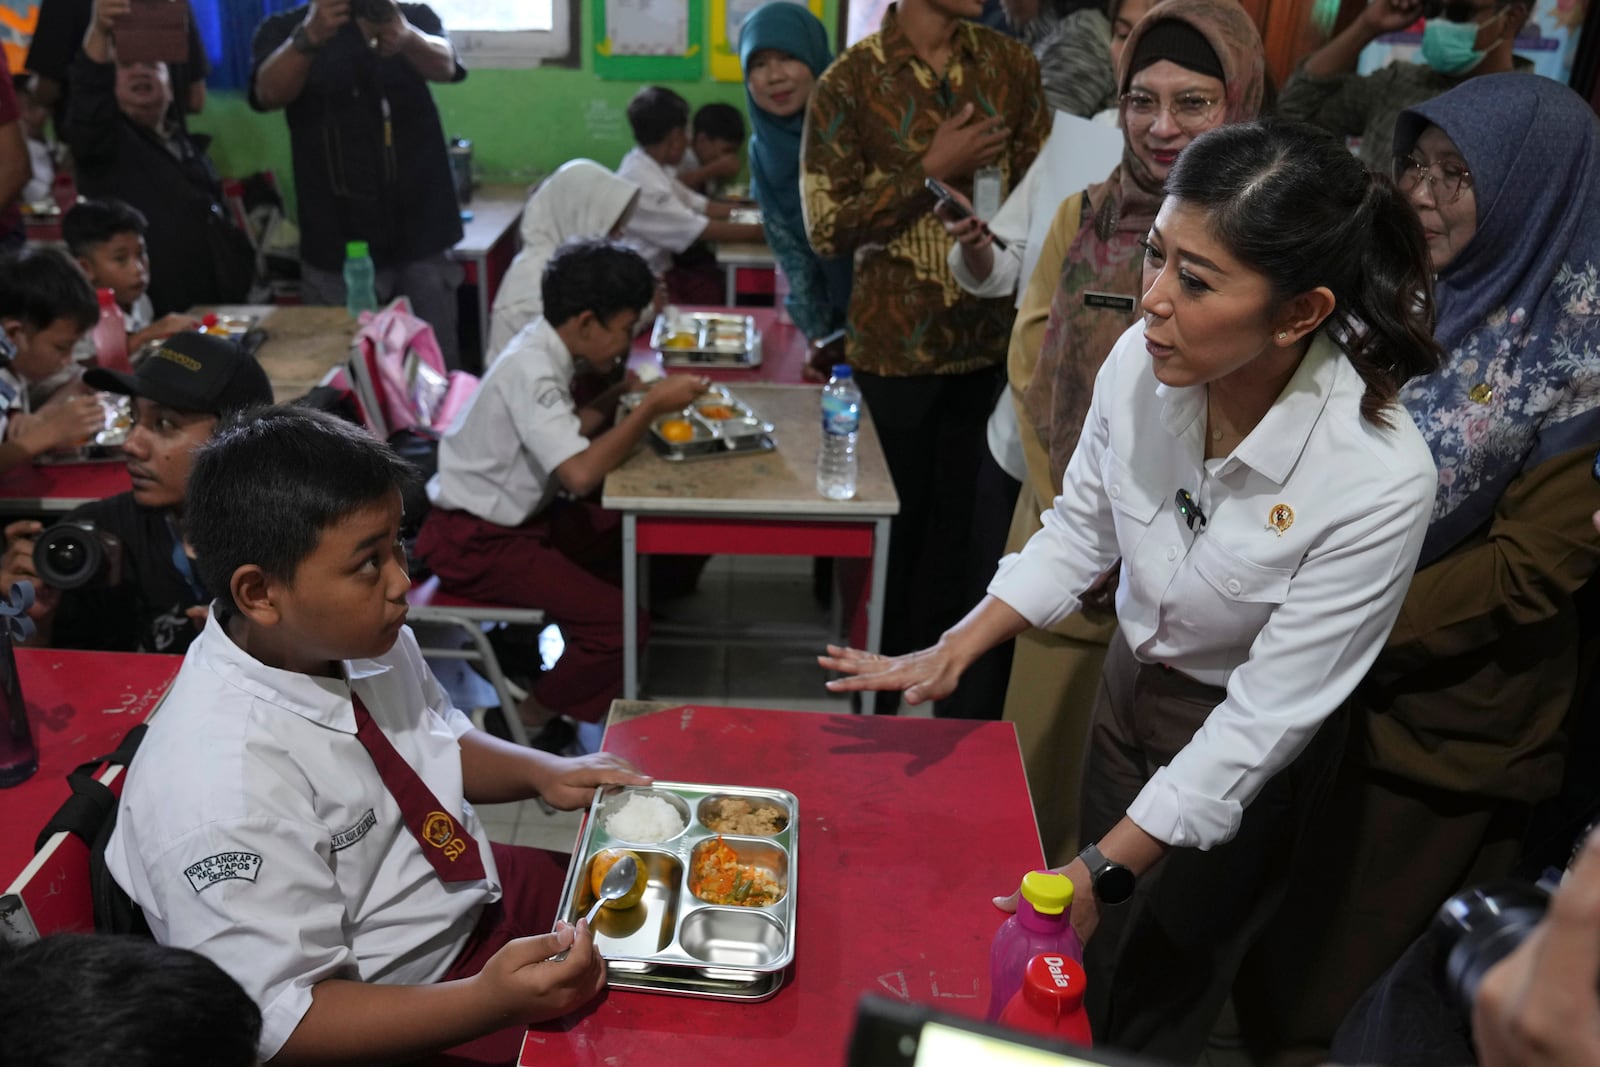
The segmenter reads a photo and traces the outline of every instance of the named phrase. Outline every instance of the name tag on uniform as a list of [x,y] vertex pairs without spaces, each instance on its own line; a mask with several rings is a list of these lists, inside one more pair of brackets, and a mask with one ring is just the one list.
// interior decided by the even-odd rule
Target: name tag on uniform
[[1083,302],[1086,307],[1110,310],[1130,314],[1135,312],[1137,304],[1137,298],[1127,295],[1088,290],[1083,292]]

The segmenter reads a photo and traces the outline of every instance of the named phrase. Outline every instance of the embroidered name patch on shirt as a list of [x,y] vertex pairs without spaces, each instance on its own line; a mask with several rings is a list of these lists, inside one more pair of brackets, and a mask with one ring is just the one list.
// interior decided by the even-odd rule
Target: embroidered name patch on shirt
[[197,894],[217,882],[233,879],[255,882],[262,862],[262,857],[258,854],[243,852],[224,852],[203,859],[186,868],[184,872]]
[[374,810],[369,808],[357,824],[332,836],[332,851],[337,852],[354,844],[363,838],[377,824]]

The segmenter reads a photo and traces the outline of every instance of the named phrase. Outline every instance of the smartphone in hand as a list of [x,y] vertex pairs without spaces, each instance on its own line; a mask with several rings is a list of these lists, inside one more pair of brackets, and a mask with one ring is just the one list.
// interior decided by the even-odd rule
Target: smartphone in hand
[[[959,201],[943,183],[932,177],[926,177],[924,186],[934,194],[938,201],[951,211],[958,220],[974,216],[973,212]],[[990,232],[990,236],[994,245],[1003,251],[1007,248],[1007,243],[997,235]],[[986,230],[988,225],[984,224]]]

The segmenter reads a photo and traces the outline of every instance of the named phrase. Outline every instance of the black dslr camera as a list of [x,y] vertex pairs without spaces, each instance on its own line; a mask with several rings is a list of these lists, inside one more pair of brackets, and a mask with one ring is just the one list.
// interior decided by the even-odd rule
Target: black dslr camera
[[119,538],[97,528],[93,522],[68,520],[57,524],[44,531],[35,544],[33,555],[35,570],[43,584],[62,590],[90,587],[108,587],[120,584],[123,559],[122,546]]
[[1469,1018],[1474,1000],[1484,974],[1518,947],[1544,917],[1552,895],[1543,885],[1502,879],[1457,894],[1445,902],[1434,919],[1433,934],[1441,940],[1444,985],[1458,1006]]

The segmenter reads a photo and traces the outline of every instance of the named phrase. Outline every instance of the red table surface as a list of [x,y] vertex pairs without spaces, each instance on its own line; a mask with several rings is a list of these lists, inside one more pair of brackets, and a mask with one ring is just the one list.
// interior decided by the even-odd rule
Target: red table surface
[[24,464],[0,476],[0,499],[17,500],[98,500],[131,490],[131,484],[124,462],[120,459],[93,462],[52,464]]
[[0,888],[10,884],[32,858],[37,833],[71,793],[65,776],[79,764],[112,751],[128,730],[147,719],[167,691],[182,662],[182,656],[23,649],[16,650],[19,675],[40,764],[38,772],[20,785],[0,791]]
[[[744,382],[768,382],[778,384],[802,384],[802,370],[809,356],[809,342],[804,333],[795,325],[779,322],[777,310],[771,307],[742,307],[697,306],[685,305],[680,309],[687,312],[737,313],[751,316],[757,329],[761,333],[763,361],[760,367],[749,369],[714,367],[696,368],[675,366],[662,368],[668,373],[689,373],[697,370],[712,380],[731,383]],[[628,364],[634,367],[657,359],[656,350],[650,347],[650,331],[646,330],[633,344]]]
[[532,1028],[524,1043],[520,1064],[676,1063],[806,1065],[842,1063],[860,995],[868,992],[932,1004],[958,1014],[980,1018],[987,1006],[989,943],[1004,917],[989,901],[1044,861],[1013,727],[1008,723],[856,716],[695,706],[661,711],[608,727],[604,745],[661,779],[788,789],[800,804],[795,962],[785,986],[769,1001],[751,1004],[612,990],[583,1015]]

